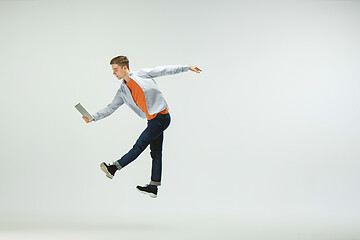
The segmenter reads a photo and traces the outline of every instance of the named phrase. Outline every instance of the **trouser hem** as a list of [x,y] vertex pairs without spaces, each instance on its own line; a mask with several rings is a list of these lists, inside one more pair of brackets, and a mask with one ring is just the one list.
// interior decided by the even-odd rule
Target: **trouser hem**
[[120,170],[122,169],[122,167],[117,161],[115,163],[114,161],[114,165],[118,168],[116,169]]
[[151,180],[150,185],[161,186],[161,182],[158,182],[152,181]]

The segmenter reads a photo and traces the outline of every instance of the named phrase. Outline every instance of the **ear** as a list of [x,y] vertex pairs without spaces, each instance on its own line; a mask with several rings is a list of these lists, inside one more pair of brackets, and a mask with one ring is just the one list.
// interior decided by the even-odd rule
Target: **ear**
[[124,64],[123,69],[124,71],[128,70],[127,66],[125,65]]

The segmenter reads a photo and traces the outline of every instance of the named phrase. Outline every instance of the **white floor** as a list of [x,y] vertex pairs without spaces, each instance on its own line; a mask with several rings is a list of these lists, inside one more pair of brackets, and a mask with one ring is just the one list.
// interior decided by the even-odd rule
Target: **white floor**
[[254,225],[227,223],[188,223],[184,224],[173,224],[169,223],[161,224],[140,224],[112,226],[76,227],[42,227],[24,228],[10,227],[0,229],[0,239],[9,240],[52,240],[75,239],[79,240],[112,239],[124,239],[128,240],[137,239],[171,240],[198,239],[215,240],[235,239],[258,240],[329,240],[356,240],[360,239],[360,230],[354,226],[353,227],[339,226],[295,226],[275,225],[271,226],[267,225]]

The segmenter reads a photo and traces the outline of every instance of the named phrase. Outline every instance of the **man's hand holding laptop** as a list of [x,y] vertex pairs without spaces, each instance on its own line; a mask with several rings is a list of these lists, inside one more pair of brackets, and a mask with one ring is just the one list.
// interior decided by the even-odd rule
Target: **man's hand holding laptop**
[[90,122],[89,119],[85,116],[81,117],[84,119],[86,123],[90,123],[91,122],[95,120],[93,118]]

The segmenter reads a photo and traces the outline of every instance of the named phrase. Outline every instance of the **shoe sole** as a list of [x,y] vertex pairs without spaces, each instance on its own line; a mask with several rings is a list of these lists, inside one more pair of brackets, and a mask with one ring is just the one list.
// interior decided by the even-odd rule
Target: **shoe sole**
[[156,194],[147,192],[146,191],[142,191],[137,188],[138,191],[149,196],[153,198],[156,198],[158,196]]
[[108,178],[112,179],[113,178],[113,174],[112,176],[109,171],[107,169],[106,165],[103,163],[100,164],[101,169],[106,175]]

